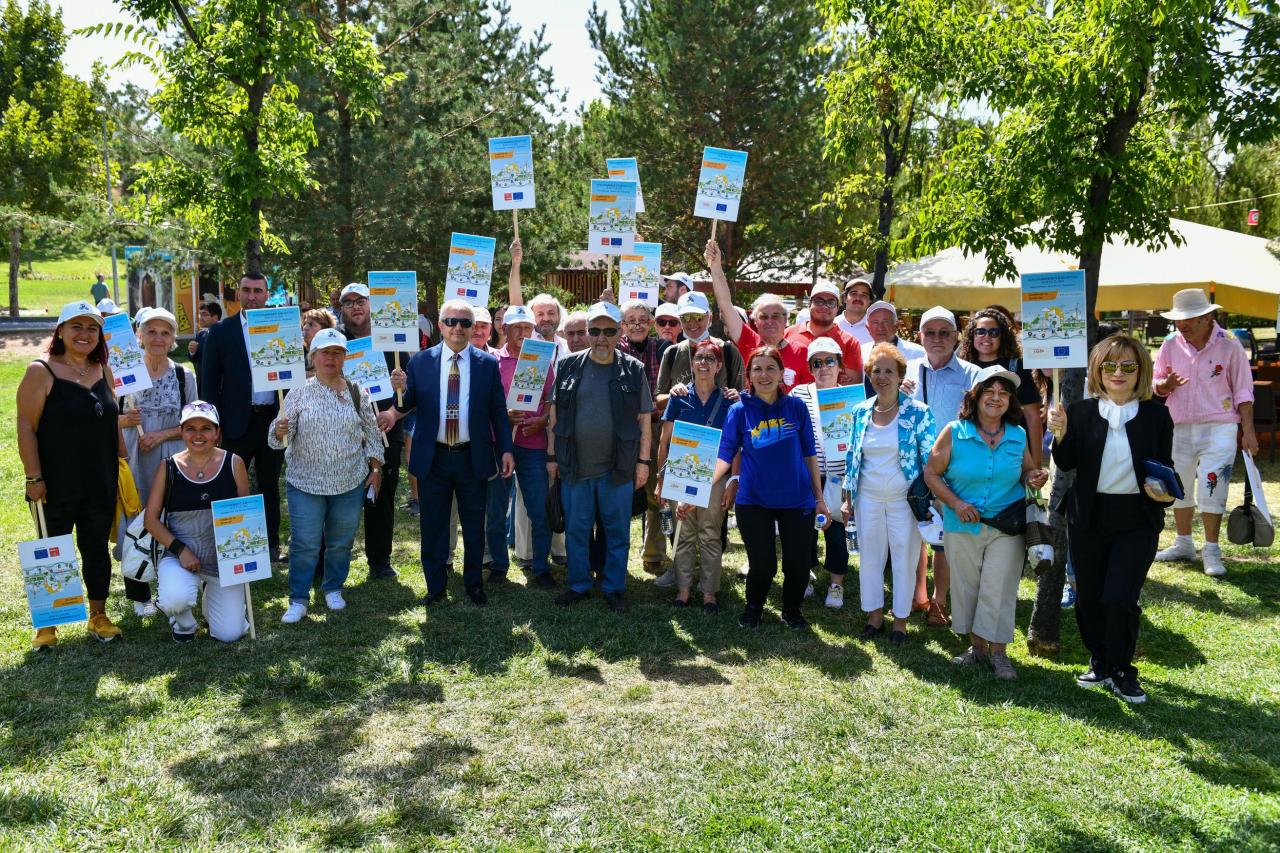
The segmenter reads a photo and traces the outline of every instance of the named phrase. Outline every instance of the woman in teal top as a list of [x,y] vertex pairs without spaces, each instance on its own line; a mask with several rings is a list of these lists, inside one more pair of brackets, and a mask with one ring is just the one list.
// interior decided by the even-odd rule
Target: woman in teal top
[[989,661],[998,677],[1010,681],[1017,675],[1005,651],[1013,636],[1018,584],[1024,560],[1024,536],[1003,533],[981,519],[994,519],[1001,511],[1024,500],[1024,484],[1038,489],[1047,481],[1048,472],[1035,466],[1030,453],[1020,408],[1015,404],[1019,378],[1015,373],[996,365],[981,370],[965,395],[958,418],[943,428],[934,446],[924,476],[934,495],[944,503],[944,544],[952,572],[953,631],[970,634],[971,646],[952,662],[965,666]]

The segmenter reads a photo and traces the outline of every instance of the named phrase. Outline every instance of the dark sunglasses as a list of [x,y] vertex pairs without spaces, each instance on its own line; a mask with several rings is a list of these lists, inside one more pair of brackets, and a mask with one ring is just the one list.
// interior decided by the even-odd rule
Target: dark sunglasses
[[454,317],[441,318],[441,323],[449,327],[460,327],[464,329],[470,329],[473,325],[473,319]]
[[[922,333],[924,337],[932,339],[945,339],[950,337],[955,334],[955,331],[950,329],[946,329],[942,330],[927,330]],[[975,330],[975,332],[985,331],[987,330]]]
[[674,318],[664,317],[656,320],[657,326],[668,327],[680,326],[680,321]]
[[618,333],[618,328],[614,327],[592,327],[588,329],[588,335],[591,337],[597,337],[602,336],[610,338],[615,337]]
[[814,359],[809,362],[811,370],[814,370],[825,367],[834,367],[838,365],[838,360],[834,357],[828,357],[824,358]]
[[1002,331],[1000,327],[993,327],[991,328],[975,328],[973,333],[975,338],[986,336],[994,339],[1001,337]]
[[1139,366],[1137,362],[1133,361],[1125,361],[1119,362],[1109,360],[1101,362],[1101,369],[1104,374],[1113,374],[1119,372],[1125,375],[1131,375],[1137,372]]

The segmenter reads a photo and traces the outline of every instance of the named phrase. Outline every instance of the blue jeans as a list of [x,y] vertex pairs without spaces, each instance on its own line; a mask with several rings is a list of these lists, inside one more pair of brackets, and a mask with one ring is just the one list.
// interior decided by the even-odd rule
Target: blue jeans
[[630,515],[634,485],[630,479],[615,486],[610,473],[598,477],[562,482],[562,495],[566,519],[566,549],[568,557],[568,586],[576,592],[585,593],[593,587],[589,553],[589,542],[598,511],[606,543],[602,588],[605,594],[624,591],[630,540]]
[[322,541],[324,546],[324,579],[320,588],[326,593],[341,590],[348,575],[353,541],[360,520],[362,503],[366,487],[362,484],[347,492],[330,496],[310,494],[287,484],[287,499],[291,528],[289,559],[289,602],[308,603]]
[[499,478],[489,482],[486,516],[486,539],[492,563],[491,570],[504,574],[509,568],[508,545],[508,521],[514,515],[512,498],[517,477],[530,525],[532,544],[532,571],[534,575],[544,574],[550,571],[549,558],[551,535],[546,516],[546,499],[549,488],[548,474],[546,470],[547,454],[544,449],[532,449],[515,446],[514,451],[515,477],[506,479]]

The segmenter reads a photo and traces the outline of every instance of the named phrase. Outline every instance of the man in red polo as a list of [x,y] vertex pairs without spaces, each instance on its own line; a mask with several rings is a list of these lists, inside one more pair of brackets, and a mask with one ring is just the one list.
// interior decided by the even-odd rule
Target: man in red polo
[[839,308],[840,293],[834,285],[822,281],[812,287],[809,303],[809,317],[807,323],[794,325],[785,331],[786,340],[806,353],[810,344],[819,337],[826,337],[835,341],[842,351],[844,364],[840,378],[841,384],[851,384],[862,381],[863,375],[861,348],[858,341],[841,330],[835,323]]

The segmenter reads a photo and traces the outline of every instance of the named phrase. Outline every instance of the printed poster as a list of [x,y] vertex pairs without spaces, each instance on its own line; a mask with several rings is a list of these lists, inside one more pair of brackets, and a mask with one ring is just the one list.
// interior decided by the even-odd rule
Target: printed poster
[[445,299],[461,299],[476,307],[486,307],[489,299],[496,242],[495,238],[455,233],[451,237],[445,287]]
[[611,158],[606,160],[607,173],[610,180],[633,181],[637,184],[636,213],[645,213],[645,208],[641,184],[638,169],[638,163],[636,158]]
[[368,285],[370,292],[370,317],[373,346],[379,351],[416,352],[420,349],[417,322],[417,308],[418,300],[416,271],[369,271],[368,276]]
[[114,390],[118,396],[140,392],[152,387],[152,382],[144,361],[144,353],[127,314],[122,312],[104,318],[102,332],[108,352],[108,363],[114,379]]
[[558,346],[555,342],[544,341],[532,338],[526,338],[522,341],[511,385],[508,391],[506,401],[508,409],[527,412],[536,411],[540,405],[545,384],[556,357]]
[[819,433],[825,458],[831,460],[845,457],[849,449],[854,409],[866,399],[865,388],[861,382],[856,384],[817,390],[817,400],[819,412]]
[[535,207],[534,175],[531,136],[522,136],[493,138],[489,140],[489,159],[493,209],[500,210],[528,209]]
[[211,503],[218,564],[219,586],[228,587],[268,578],[272,575],[263,496],[259,494],[216,501]]
[[706,509],[710,501],[713,475],[718,457],[721,430],[682,421],[675,421],[663,479],[661,498],[687,503]]
[[1040,273],[1024,273],[1021,277],[1023,367],[1030,369],[1075,368],[1087,367],[1088,356],[1085,275],[1083,269]]
[[653,310],[658,306],[661,283],[660,275],[662,243],[635,242],[633,253],[621,255],[620,261],[619,305],[634,299],[641,300]]
[[694,212],[695,216],[726,221],[736,221],[745,179],[745,170],[748,156],[746,152],[705,146],[699,180]]
[[279,308],[248,309],[247,318],[252,385],[254,393],[281,390],[303,386],[306,381],[302,331],[300,324],[300,311],[297,305]]
[[19,559],[33,626],[38,629],[87,620],[86,603],[73,535],[68,534],[18,543]]
[[344,366],[344,376],[366,390],[374,403],[394,396],[394,390],[391,386],[389,374],[384,357],[380,351],[374,349],[372,336],[348,340]]
[[631,254],[634,250],[636,223],[636,205],[637,183],[630,181],[616,181],[593,179],[590,184],[588,251],[613,255]]

